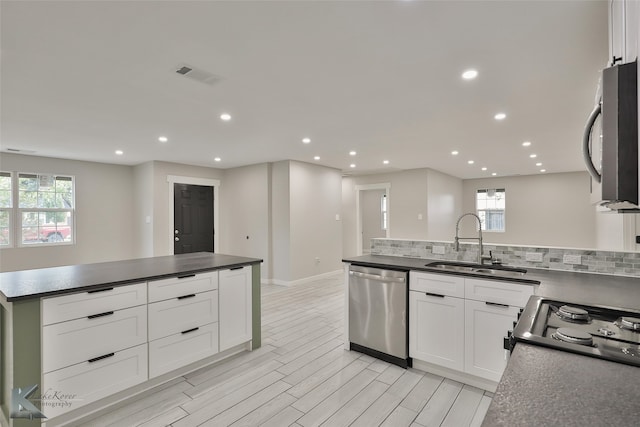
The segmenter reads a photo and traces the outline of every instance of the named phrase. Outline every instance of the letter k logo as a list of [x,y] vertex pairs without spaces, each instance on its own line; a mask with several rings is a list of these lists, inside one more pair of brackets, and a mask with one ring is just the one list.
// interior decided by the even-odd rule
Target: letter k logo
[[12,396],[10,416],[12,418],[41,419],[47,417],[39,410],[27,399],[38,389],[38,385],[33,385],[26,388],[14,388],[12,391]]

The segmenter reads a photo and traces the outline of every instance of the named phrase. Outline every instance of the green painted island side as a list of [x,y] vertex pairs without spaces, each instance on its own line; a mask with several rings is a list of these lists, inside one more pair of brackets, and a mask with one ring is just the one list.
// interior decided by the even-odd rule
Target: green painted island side
[[258,263],[252,265],[252,349],[254,350],[261,347],[261,273],[260,264]]

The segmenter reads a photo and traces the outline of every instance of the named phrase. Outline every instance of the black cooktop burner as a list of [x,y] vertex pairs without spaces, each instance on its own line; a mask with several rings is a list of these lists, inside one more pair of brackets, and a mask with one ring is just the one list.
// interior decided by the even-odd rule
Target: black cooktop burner
[[593,305],[587,305],[547,299],[539,296],[531,296],[511,336],[505,339],[505,348],[513,349],[517,342],[523,342],[623,363],[640,366],[640,311]]

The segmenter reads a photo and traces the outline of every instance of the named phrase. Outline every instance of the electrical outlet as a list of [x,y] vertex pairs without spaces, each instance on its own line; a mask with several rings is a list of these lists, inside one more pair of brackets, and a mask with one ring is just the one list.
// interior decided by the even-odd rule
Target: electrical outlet
[[563,263],[566,264],[570,264],[577,265],[581,264],[581,255],[577,255],[565,254],[563,257]]
[[433,246],[432,249],[432,253],[435,254],[441,254],[441,255],[445,254],[445,247],[443,246],[437,245],[439,246]]
[[539,252],[526,252],[525,255],[525,260],[529,262],[542,262],[543,260],[543,253]]

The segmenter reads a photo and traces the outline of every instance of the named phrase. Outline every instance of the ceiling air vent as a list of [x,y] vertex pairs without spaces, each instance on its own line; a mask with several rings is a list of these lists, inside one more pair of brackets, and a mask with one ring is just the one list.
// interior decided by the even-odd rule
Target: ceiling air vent
[[217,83],[221,78],[207,71],[185,64],[180,64],[175,71],[176,73],[189,78],[198,82],[206,84],[211,86]]

